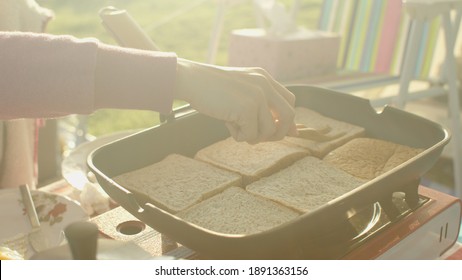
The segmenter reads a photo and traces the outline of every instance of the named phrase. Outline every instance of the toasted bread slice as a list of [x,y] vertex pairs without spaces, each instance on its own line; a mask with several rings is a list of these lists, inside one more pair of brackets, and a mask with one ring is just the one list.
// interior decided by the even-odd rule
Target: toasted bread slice
[[305,139],[301,137],[285,137],[284,140],[292,144],[305,148],[314,156],[320,158],[324,157],[327,153],[354,138],[364,135],[365,129],[361,127],[348,123],[327,117],[315,111],[302,107],[295,107],[295,122],[309,128],[317,129],[321,131],[328,127],[329,131],[325,136],[339,136],[331,140],[325,141],[315,141],[311,139]]
[[423,149],[418,149],[378,139],[368,138],[357,138],[352,140],[340,147],[330,152],[323,160],[328,163],[347,172],[352,175],[365,180],[370,180],[392,169],[410,159],[420,153]]
[[263,142],[253,145],[243,142],[238,142],[230,137],[204,148],[197,152],[195,158],[202,161],[212,164],[221,168],[235,172],[243,176],[243,184],[245,185],[276,172],[286,167],[309,154],[305,149],[286,143],[280,141],[268,142]]
[[285,223],[295,218],[301,214],[276,203],[258,196],[252,194],[239,187],[230,187],[221,193],[177,214],[178,217],[204,228],[212,231],[229,234],[251,234],[264,231]]
[[203,162],[199,161],[177,154],[171,154],[164,159],[158,162],[143,168],[117,176],[113,179],[122,186],[130,190],[146,195],[153,200],[155,205],[169,212],[174,213],[185,209],[213,195],[222,191],[227,187],[241,184],[241,176],[235,173],[224,170]]
[[298,211],[306,213],[314,210],[324,205],[330,201],[352,190],[361,185],[365,182],[314,157],[309,156],[296,162],[287,168],[270,176],[257,181],[247,186],[246,190],[250,192],[275,201]]

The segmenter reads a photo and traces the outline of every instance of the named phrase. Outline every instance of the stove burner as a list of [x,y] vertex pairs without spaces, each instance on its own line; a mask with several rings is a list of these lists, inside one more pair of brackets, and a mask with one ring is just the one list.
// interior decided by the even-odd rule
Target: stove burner
[[382,203],[375,203],[366,207],[360,211],[351,210],[350,214],[354,212],[348,219],[350,223],[357,232],[357,236],[352,239],[348,249],[344,251],[350,251],[358,247],[366,242],[373,237],[379,234],[393,224],[399,221],[427,203],[430,199],[422,195],[418,195],[417,203],[413,198],[409,203],[409,196],[404,192],[394,192],[390,201],[383,207]]

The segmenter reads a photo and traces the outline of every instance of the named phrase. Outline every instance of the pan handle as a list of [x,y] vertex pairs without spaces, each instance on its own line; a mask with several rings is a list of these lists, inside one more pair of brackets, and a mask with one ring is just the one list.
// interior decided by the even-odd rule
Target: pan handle
[[160,114],[159,118],[161,123],[171,122],[180,117],[196,112],[197,111],[193,109],[190,104],[186,104],[175,108],[172,113],[168,114]]
[[[111,187],[109,187],[105,184],[101,184],[101,186],[104,190],[109,196],[109,197],[113,197],[117,198],[117,203],[130,212],[143,212],[144,210],[140,205],[134,194],[128,190],[122,187],[115,182],[109,179]],[[103,177],[102,182],[106,181],[107,183],[108,179]]]

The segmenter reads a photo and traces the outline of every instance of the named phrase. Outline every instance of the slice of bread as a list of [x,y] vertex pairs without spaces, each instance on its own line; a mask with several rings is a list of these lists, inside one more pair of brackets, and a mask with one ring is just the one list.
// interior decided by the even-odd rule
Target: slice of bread
[[247,186],[246,190],[250,192],[272,200],[287,206],[301,212],[310,212],[332,200],[350,191],[363,184],[363,180],[358,179],[351,175],[330,165],[315,157],[310,156],[296,162],[289,167],[279,172],[255,182]]
[[169,212],[174,213],[185,209],[213,195],[222,191],[229,186],[241,184],[241,178],[238,174],[224,170],[203,162],[199,161],[177,154],[171,154],[164,159],[158,162],[143,168],[117,176],[113,179],[122,186],[130,190],[146,195],[152,199],[155,205]]
[[327,117],[315,111],[302,107],[295,107],[295,122],[298,124],[302,124],[309,128],[319,129],[321,130],[327,126],[331,130],[325,135],[327,136],[342,135],[335,139],[323,142],[317,142],[312,140],[299,137],[285,137],[284,140],[288,142],[307,149],[312,155],[322,159],[325,155],[330,151],[342,145],[355,137],[360,137],[365,133],[365,129],[361,127]]
[[294,162],[308,155],[308,153],[305,149],[286,143],[279,141],[267,142],[263,142],[253,145],[243,142],[238,142],[230,137],[226,139],[215,143],[202,149],[196,153],[195,158],[202,161],[212,164],[221,168],[235,172],[243,176],[243,184],[245,185],[271,174],[290,165]]
[[290,209],[266,199],[253,195],[238,187],[230,187],[221,193],[177,214],[178,217],[204,228],[213,231],[228,234],[251,234],[261,232],[270,229],[287,222],[299,216],[300,214]]
[[357,138],[352,140],[340,147],[330,152],[323,160],[347,172],[352,175],[366,180],[370,180],[392,169],[410,159],[424,150],[418,149],[378,139],[368,138]]

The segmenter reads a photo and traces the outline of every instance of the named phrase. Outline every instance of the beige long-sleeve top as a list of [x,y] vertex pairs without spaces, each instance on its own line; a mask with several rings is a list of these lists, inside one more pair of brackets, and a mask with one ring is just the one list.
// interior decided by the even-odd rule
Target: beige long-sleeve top
[[147,51],[117,47],[101,43],[95,39],[78,39],[74,37],[22,32],[0,32],[0,119],[54,117],[70,114],[88,114],[99,108],[116,108],[150,110],[166,113],[170,113],[174,96],[176,69],[176,55],[172,53]]

